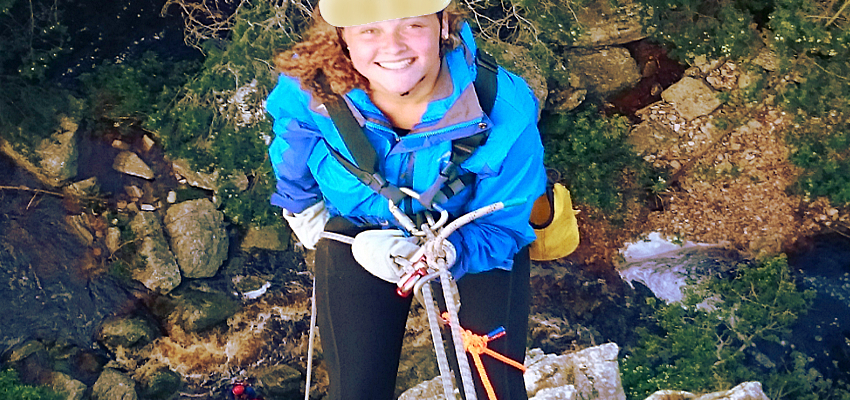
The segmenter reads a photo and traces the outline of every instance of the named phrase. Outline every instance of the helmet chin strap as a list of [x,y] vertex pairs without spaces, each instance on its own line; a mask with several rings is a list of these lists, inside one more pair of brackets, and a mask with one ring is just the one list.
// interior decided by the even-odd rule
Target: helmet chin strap
[[405,92],[400,94],[399,96],[402,97],[409,95],[423,80],[424,82],[425,76],[423,76],[412,88]]

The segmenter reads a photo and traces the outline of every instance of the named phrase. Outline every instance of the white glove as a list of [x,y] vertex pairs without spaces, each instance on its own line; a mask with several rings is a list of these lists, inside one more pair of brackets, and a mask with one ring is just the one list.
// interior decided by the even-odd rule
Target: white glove
[[329,218],[329,214],[325,206],[325,202],[323,200],[310,207],[298,213],[292,213],[285,209],[283,211],[283,216],[298,239],[307,249],[314,250],[316,245],[319,240]]
[[374,276],[391,283],[395,284],[405,272],[397,262],[396,258],[408,259],[420,250],[417,237],[405,237],[401,231],[393,229],[387,230],[367,230],[356,235],[352,244],[352,253],[356,261]]

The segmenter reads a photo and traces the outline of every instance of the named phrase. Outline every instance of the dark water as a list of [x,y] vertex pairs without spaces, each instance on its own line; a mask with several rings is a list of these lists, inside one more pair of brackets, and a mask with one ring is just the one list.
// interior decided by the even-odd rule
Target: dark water
[[792,341],[797,349],[814,358],[813,365],[828,378],[839,379],[850,384],[850,239],[837,233],[812,238],[810,245],[789,257],[789,262],[802,288],[816,290],[816,295],[812,308],[794,327]]
[[[49,342],[60,341],[85,349],[96,348],[93,337],[94,330],[106,316],[134,309],[138,299],[107,272],[108,259],[95,252],[69,231],[64,219],[68,215],[81,212],[80,208],[63,202],[60,197],[23,191],[1,190],[0,195],[0,308],[6,318],[0,326],[0,355],[29,338]],[[91,72],[102,63],[140,55],[146,51],[154,51],[164,56],[185,58],[198,57],[199,52],[184,45],[182,37],[182,17],[177,7],[172,7],[164,18],[161,13],[165,0],[133,0],[127,1],[95,0],[73,1],[59,2],[60,20],[67,27],[70,40],[63,56],[51,64],[50,78],[64,86],[76,87],[76,77],[83,73]],[[81,161],[77,181],[96,175],[104,192],[118,195],[128,183],[142,186],[141,180],[119,174],[111,169],[111,161],[117,151],[104,142],[93,142],[82,137],[80,145]],[[50,189],[44,188],[4,156],[0,155],[0,185]]]
[[116,61],[140,55],[146,51],[153,51],[163,57],[184,59],[200,57],[200,52],[183,44],[183,22],[180,7],[170,6],[163,15],[162,10],[167,0],[130,0],[124,1],[102,0],[74,0],[62,2],[63,24],[67,25],[71,42],[66,54],[51,65],[50,76],[64,86],[72,87],[76,86],[75,78],[81,74],[93,72],[95,67],[106,61]]
[[[39,339],[45,341],[61,341],[85,349],[95,348],[93,337],[95,328],[105,317],[132,306],[137,299],[100,268],[101,262],[76,236],[69,232],[63,218],[68,214],[59,197],[22,191],[2,190],[0,194],[0,298],[4,318],[0,328],[0,354],[28,339]],[[4,156],[0,156],[0,183],[6,186],[23,185],[37,189],[38,184],[24,172],[14,167],[11,161]]]

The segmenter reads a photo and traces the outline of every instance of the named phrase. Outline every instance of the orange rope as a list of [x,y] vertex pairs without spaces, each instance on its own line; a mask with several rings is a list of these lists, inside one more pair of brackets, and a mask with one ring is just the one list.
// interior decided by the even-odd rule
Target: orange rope
[[[524,365],[497,352],[487,347],[489,341],[499,337],[491,338],[486,335],[477,335],[466,329],[462,329],[462,338],[465,351],[470,353],[488,396],[489,400],[497,400],[494,389],[487,374],[480,356],[482,354],[486,354],[494,358],[518,369],[524,372],[526,371]],[[448,323],[448,313],[444,312],[441,317]]]

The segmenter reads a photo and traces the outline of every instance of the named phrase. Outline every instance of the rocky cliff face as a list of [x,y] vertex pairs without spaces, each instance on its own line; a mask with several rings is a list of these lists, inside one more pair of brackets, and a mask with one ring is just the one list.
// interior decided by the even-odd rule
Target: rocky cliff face
[[[286,393],[304,371],[309,313],[309,268],[291,252],[250,252],[254,245],[230,246],[242,239],[224,222],[214,199],[177,200],[176,192],[161,197],[156,185],[175,177],[182,190],[193,187],[211,191],[221,184],[218,172],[201,174],[179,160],[170,162],[166,173],[147,165],[142,155],[151,148],[131,149],[125,144],[115,143],[123,151],[110,163],[116,171],[138,178],[109,212],[142,221],[134,227],[138,258],[130,276],[137,298],[111,284],[105,290],[69,268],[79,257],[106,263],[93,250],[115,253],[123,246],[119,234],[104,235],[101,224],[117,229],[105,215],[81,218],[74,230],[86,238],[78,242],[72,235],[54,234],[67,229],[65,220],[46,221],[38,231],[25,223],[30,197],[14,199],[17,213],[4,211],[0,226],[9,234],[0,245],[0,264],[15,294],[8,297],[14,314],[42,331],[71,329],[77,346],[84,348],[95,334],[114,360],[93,386],[96,399],[135,398],[137,390],[156,394],[160,389],[147,387],[151,370],[178,372],[194,395],[221,397],[231,379],[256,375],[269,376],[257,384],[271,393]],[[535,265],[535,292],[531,338],[539,347],[527,356],[527,386],[532,399],[624,399],[617,363],[618,346],[613,343],[595,346],[605,336],[628,338],[627,320],[638,313],[635,299],[615,292],[621,283],[615,274],[569,273],[563,265]],[[645,121],[633,129],[631,139],[648,160],[679,170],[682,156],[699,154],[716,132],[711,116],[719,106],[715,94],[731,85],[720,63],[700,69],[662,93],[662,100],[642,111]],[[588,96],[602,97],[636,84],[646,73],[646,64],[636,62],[622,45],[642,37],[641,28],[633,23],[634,10],[627,7],[602,19],[588,19],[603,13],[590,12],[582,17],[591,33],[568,52],[571,88],[549,94],[542,79],[533,79],[535,92],[560,111],[574,108]],[[52,188],[76,184],[76,125],[69,122],[53,139],[33,151],[42,160],[34,163],[18,156],[16,161]],[[412,349],[402,372],[410,389],[403,398],[440,399],[429,364],[430,342],[411,334]],[[673,301],[680,285],[693,271],[669,260],[667,272],[636,265],[623,276],[641,282]],[[720,240],[729,228],[708,232],[694,228],[692,200],[682,199],[656,225],[668,223]],[[746,142],[759,133],[757,123],[732,135],[735,157],[755,163],[774,148],[747,151]],[[763,399],[758,383],[747,383],[731,391],[700,398]],[[20,249],[43,248],[44,237],[73,250],[73,261],[55,257],[49,245],[43,254],[29,255]],[[3,349],[28,347],[25,327],[3,330]],[[753,210],[744,228],[755,228],[762,221],[784,221],[788,215]],[[32,310],[52,308],[66,319],[27,318]],[[327,379],[318,366],[314,389],[320,394]],[[698,398],[688,392],[663,392],[654,397]],[[135,315],[137,302],[153,309],[144,320]],[[791,204],[789,197],[774,190],[776,204]],[[271,231],[273,247],[280,251],[287,246]],[[244,191],[248,180],[241,175],[232,185]],[[775,232],[750,231],[773,242]],[[783,117],[773,114],[769,126],[781,126]],[[686,182],[695,192],[717,190]],[[765,172],[778,162],[772,158],[758,169]],[[72,382],[69,399],[80,392],[78,383]],[[17,355],[13,362],[22,362],[33,353]],[[787,220],[779,231],[790,235]],[[582,350],[565,352],[575,343]],[[745,198],[750,207],[760,200]],[[268,371],[269,365],[286,366]]]

